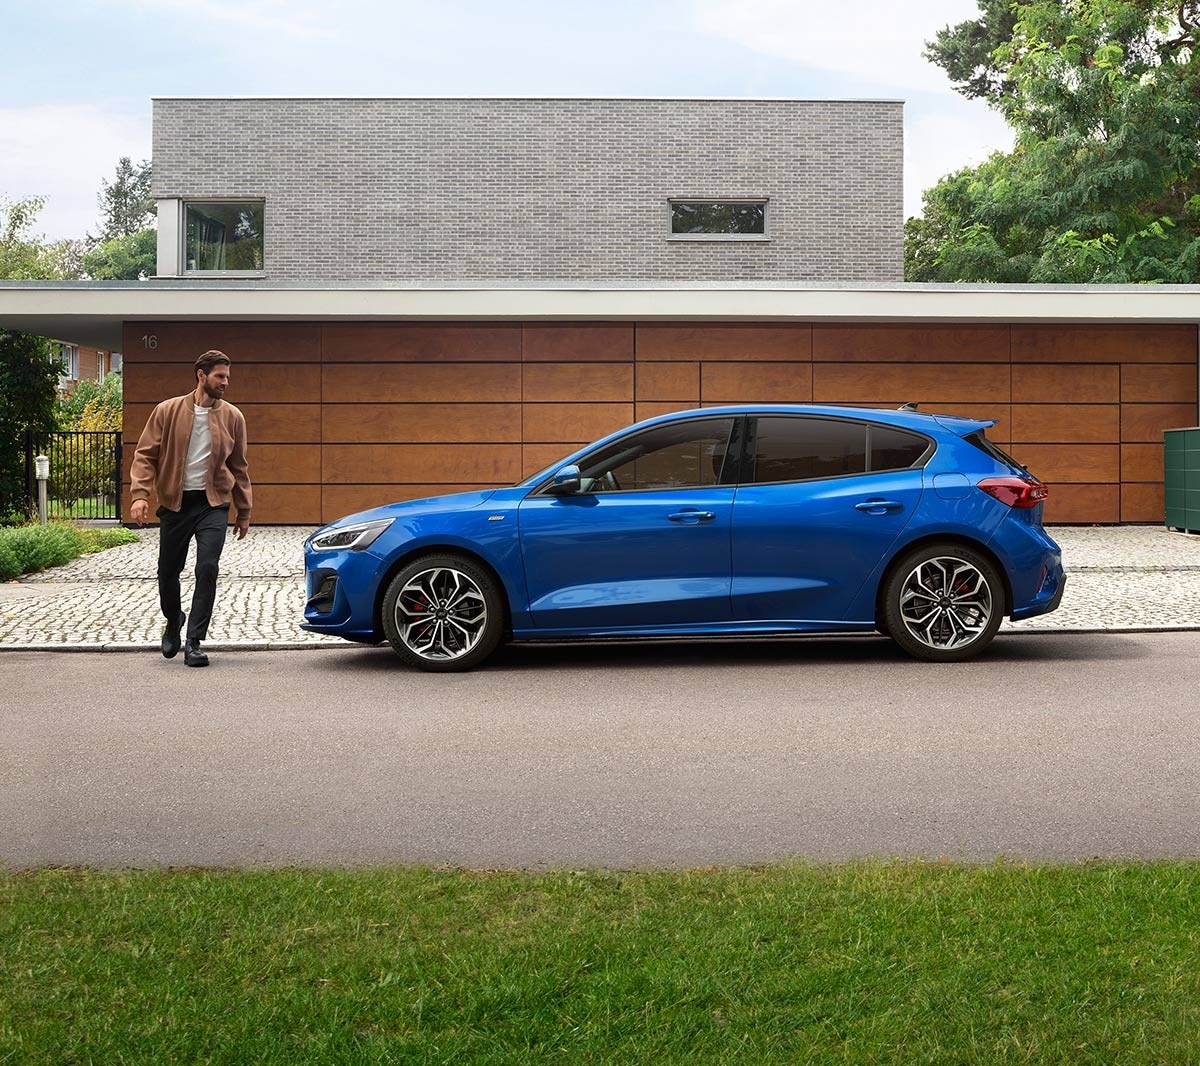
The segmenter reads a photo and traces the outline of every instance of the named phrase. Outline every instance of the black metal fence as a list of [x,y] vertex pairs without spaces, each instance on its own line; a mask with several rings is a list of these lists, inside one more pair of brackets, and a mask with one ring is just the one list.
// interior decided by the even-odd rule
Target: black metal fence
[[37,514],[38,492],[35,465],[35,456],[44,455],[49,458],[48,517],[52,519],[69,519],[85,521],[106,520],[120,521],[122,456],[121,433],[80,431],[50,432],[27,431],[25,443],[27,488],[30,513]]

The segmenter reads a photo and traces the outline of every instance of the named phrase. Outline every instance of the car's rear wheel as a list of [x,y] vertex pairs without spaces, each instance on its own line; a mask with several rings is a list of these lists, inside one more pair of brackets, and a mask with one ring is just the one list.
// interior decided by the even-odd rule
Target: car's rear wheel
[[884,590],[884,624],[890,636],[904,651],[918,659],[943,662],[962,661],[980,653],[991,643],[1002,621],[1005,604],[1004,584],[994,564],[981,553],[963,545],[934,543],[903,557],[892,571]]
[[503,637],[505,626],[503,599],[495,580],[487,570],[470,559],[454,555],[429,555],[413,560],[400,570],[389,584],[383,602],[383,627],[393,649],[402,660],[420,669],[437,672],[466,671],[478,665],[493,652]]

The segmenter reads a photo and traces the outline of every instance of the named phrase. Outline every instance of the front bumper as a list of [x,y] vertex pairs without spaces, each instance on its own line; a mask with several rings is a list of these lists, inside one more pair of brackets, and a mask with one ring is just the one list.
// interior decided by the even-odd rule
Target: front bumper
[[375,618],[376,593],[381,575],[382,561],[368,551],[314,552],[306,549],[305,556],[306,603],[300,628],[307,631],[337,636],[359,643],[378,643],[384,638]]

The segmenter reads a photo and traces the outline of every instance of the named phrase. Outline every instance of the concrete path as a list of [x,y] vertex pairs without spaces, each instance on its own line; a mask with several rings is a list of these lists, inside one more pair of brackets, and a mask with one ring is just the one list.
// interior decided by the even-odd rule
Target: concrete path
[[[1005,627],[1017,631],[1160,630],[1200,628],[1200,537],[1173,533],[1156,526],[1056,527],[1050,530],[1063,547],[1070,579],[1061,609],[1048,616]],[[79,559],[67,566],[0,585],[0,650],[141,650],[158,645],[161,629],[155,580],[157,529],[141,530],[142,542]],[[312,529],[293,527],[254,527],[244,541],[228,540],[223,556],[221,583],[207,647],[258,649],[347,647],[342,640],[308,634],[298,628],[304,604],[302,543]],[[187,577],[193,562],[190,558],[184,581],[184,604],[192,593]]]

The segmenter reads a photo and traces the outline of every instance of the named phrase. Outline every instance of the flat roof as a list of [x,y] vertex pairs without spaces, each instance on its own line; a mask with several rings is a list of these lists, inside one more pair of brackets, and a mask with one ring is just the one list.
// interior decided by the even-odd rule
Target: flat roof
[[327,283],[307,285],[254,280],[166,279],[141,282],[78,282],[0,281],[0,327],[118,350],[124,321],[319,321],[340,322],[450,320],[672,321],[955,324],[978,323],[1200,324],[1200,285],[1015,285],[886,283],[866,284],[729,282],[589,284],[549,281],[444,284]]
[[444,100],[467,101],[516,100],[541,101],[683,101],[829,103],[906,103],[904,98],[845,97],[731,96],[619,95],[487,94],[440,94],[384,95],[373,94],[186,94],[154,95],[149,98],[153,101],[182,100]]

